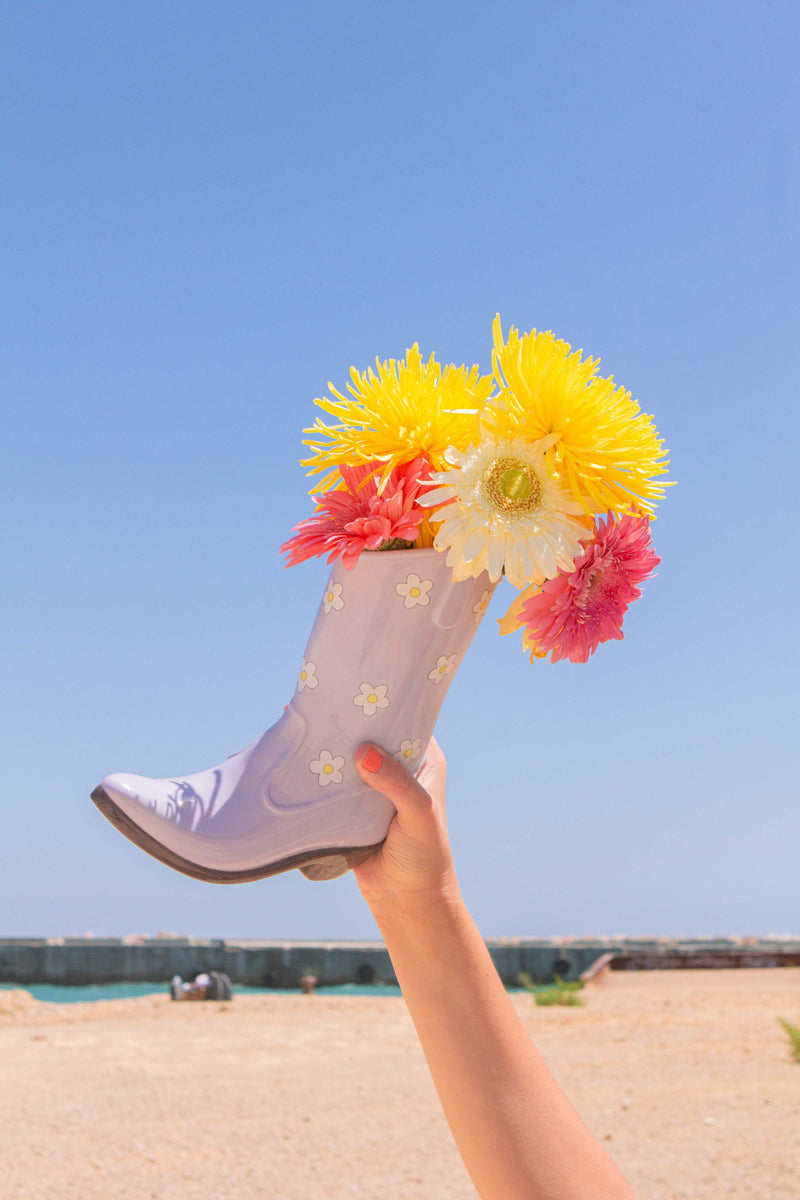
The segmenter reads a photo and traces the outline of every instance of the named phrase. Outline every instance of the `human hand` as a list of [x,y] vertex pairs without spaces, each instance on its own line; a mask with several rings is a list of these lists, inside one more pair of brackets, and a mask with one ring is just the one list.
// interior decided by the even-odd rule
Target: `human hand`
[[446,827],[445,810],[446,759],[436,741],[431,739],[423,768],[415,778],[387,752],[370,743],[363,744],[356,753],[355,763],[362,779],[389,799],[397,810],[384,842],[376,852],[353,870],[363,896],[376,918],[380,914],[422,908],[431,902],[458,896],[458,889]]

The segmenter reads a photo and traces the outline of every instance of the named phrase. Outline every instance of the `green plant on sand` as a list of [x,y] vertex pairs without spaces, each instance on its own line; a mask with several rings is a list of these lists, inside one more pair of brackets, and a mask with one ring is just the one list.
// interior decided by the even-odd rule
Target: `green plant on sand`
[[537,1006],[579,1006],[584,1003],[578,994],[584,985],[582,980],[567,981],[556,975],[554,976],[555,984],[543,987],[536,986],[529,972],[519,972],[517,977],[519,982],[527,991],[531,993]]
[[800,1062],[800,1027],[794,1026],[779,1016],[778,1021],[788,1036],[790,1043],[790,1055],[796,1062]]

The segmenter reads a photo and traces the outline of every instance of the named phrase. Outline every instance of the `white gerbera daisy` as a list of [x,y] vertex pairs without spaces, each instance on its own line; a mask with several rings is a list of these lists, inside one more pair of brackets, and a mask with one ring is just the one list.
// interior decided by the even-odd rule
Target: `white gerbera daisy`
[[583,511],[558,482],[558,476],[544,455],[555,439],[551,436],[532,444],[521,438],[506,440],[486,438],[477,449],[471,446],[467,452],[448,450],[447,457],[454,469],[431,476],[440,485],[418,499],[425,507],[441,506],[432,519],[441,521],[434,544],[441,551],[447,550],[447,561],[457,581],[488,571],[491,581],[498,581],[504,568],[508,580],[517,588],[554,577],[559,570],[573,571],[575,557],[582,553],[581,539],[588,537],[585,525],[573,518],[582,516]]

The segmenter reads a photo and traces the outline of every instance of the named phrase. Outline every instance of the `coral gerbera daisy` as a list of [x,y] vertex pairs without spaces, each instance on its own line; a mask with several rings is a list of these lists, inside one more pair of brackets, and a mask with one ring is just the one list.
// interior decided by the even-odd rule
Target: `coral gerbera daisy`
[[639,584],[648,578],[660,561],[651,544],[649,522],[642,516],[627,515],[617,521],[612,517],[599,521],[594,538],[587,543],[572,572],[563,572],[539,586],[531,587],[517,599],[499,626],[502,635],[523,627],[523,644],[531,653],[531,659],[550,655],[552,663],[566,658],[573,662],[586,662],[602,641],[624,639],[621,627],[628,605],[642,594]]
[[437,549],[447,552],[447,564],[452,567],[454,580],[462,580],[486,570],[495,582],[504,570],[511,584],[520,589],[533,579],[540,582],[555,575],[559,569],[572,570],[586,532],[581,509],[560,484],[546,458],[547,439],[532,445],[520,438],[508,441],[485,438],[477,448],[471,447],[464,453],[451,448],[446,456],[453,469],[431,475],[433,480],[441,485],[418,499],[424,507],[442,505],[430,519],[441,522],[433,542]]
[[478,438],[477,415],[494,389],[491,375],[481,376],[478,367],[441,366],[432,355],[426,364],[415,342],[403,360],[376,361],[377,374],[370,368],[363,374],[351,367],[350,398],[328,384],[334,399],[315,399],[315,403],[339,422],[330,426],[318,417],[313,426],[304,430],[312,456],[301,461],[310,474],[329,472],[312,490],[312,494],[328,489],[338,479],[337,470],[342,464],[353,465],[375,460],[382,465],[381,485],[395,467],[424,453],[435,470],[445,467],[444,454],[449,445],[462,450]]
[[571,352],[571,346],[548,332],[533,331],[521,337],[513,326],[504,341],[499,315],[493,324],[493,363],[500,394],[491,399],[481,418],[482,426],[502,438],[523,437],[531,441],[554,435],[554,454],[571,492],[587,513],[638,511],[653,515],[653,501],[661,498],[668,484],[656,478],[666,473],[668,459],[651,417],[642,413],[628,391],[597,375],[598,360],[581,358],[582,351]]
[[310,558],[327,554],[329,563],[340,556],[348,570],[354,567],[362,550],[405,548],[417,542],[425,515],[418,502],[421,489],[430,479],[428,461],[421,456],[391,472],[381,495],[378,488],[377,473],[382,464],[376,463],[341,468],[339,487],[319,497],[315,515],[293,526],[296,535],[282,545],[281,551],[287,554],[287,567]]

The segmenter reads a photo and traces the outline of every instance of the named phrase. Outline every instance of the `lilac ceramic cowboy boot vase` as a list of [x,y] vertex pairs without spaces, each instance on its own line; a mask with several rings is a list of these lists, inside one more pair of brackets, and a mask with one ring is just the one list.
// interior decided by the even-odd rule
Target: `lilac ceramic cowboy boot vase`
[[295,694],[281,718],[257,741],[214,768],[184,777],[153,779],[127,774],[109,774],[91,795],[96,806],[119,830],[139,847],[180,872],[205,881],[231,883],[250,881],[298,867],[311,879],[333,879],[368,856],[384,839],[395,810],[389,801],[363,783],[352,761],[357,747],[367,739],[380,744],[413,771],[421,765],[446,692],[480,622],[494,588],[487,575],[455,583],[443,555],[430,548],[388,552],[364,552],[351,572],[335,562],[301,665]]

